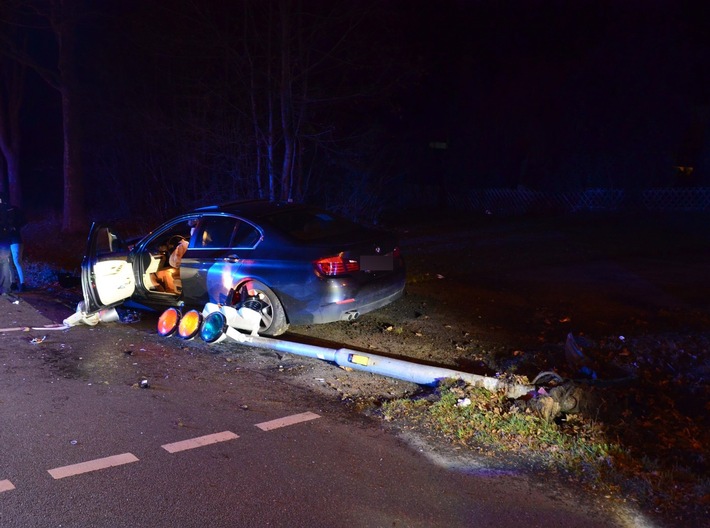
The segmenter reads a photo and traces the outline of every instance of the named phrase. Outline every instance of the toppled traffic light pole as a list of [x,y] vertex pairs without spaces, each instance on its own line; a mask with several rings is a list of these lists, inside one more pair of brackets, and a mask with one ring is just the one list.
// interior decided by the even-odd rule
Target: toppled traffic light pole
[[344,368],[357,370],[390,377],[426,386],[435,386],[445,379],[459,379],[474,386],[481,387],[494,392],[502,391],[510,398],[519,398],[535,391],[535,385],[512,383],[505,380],[439,367],[421,364],[345,348],[331,348],[273,338],[269,338],[257,335],[261,316],[257,306],[250,306],[248,302],[238,309],[209,302],[201,313],[193,310],[183,315],[175,308],[170,308],[161,315],[158,325],[158,332],[165,336],[175,333],[184,339],[191,339],[199,333],[204,341],[212,343],[230,339],[243,345],[299,355],[330,362]]
[[[258,332],[261,319],[260,304],[258,300],[247,301],[238,308],[207,302],[202,312],[191,310],[183,314],[176,308],[168,308],[158,319],[158,333],[163,336],[178,335],[181,339],[190,340],[198,335],[207,343],[215,343],[230,339],[242,345],[298,355],[333,363],[343,368],[357,370],[394,378],[433,388],[446,379],[457,379],[476,387],[484,388],[492,392],[501,392],[511,399],[525,399],[529,407],[546,419],[550,420],[560,413],[573,413],[579,411],[581,398],[580,388],[552,373],[542,373],[531,383],[516,383],[502,379],[412,362],[346,348],[332,348],[260,336]],[[80,324],[95,325],[101,322],[111,322],[119,319],[113,308],[94,314],[86,314],[83,310],[83,302],[78,304],[76,314],[64,320],[64,328]],[[546,384],[541,378],[553,381],[555,386],[549,391],[537,388]]]

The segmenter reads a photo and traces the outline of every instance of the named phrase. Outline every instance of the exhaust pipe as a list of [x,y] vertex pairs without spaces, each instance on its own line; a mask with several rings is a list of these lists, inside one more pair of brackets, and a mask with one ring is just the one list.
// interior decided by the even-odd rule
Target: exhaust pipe
[[341,317],[341,320],[350,321],[356,320],[360,315],[359,311],[355,310],[351,310],[353,311],[348,311],[343,313]]

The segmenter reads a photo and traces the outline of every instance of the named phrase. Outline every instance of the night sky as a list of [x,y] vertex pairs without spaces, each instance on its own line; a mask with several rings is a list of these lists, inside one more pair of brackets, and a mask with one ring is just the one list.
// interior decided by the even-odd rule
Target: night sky
[[[451,1],[301,2],[310,15],[307,46],[324,61],[309,73],[309,111],[305,113],[302,170],[313,175],[305,195],[329,189],[319,174],[337,175],[338,181],[381,177],[400,185],[419,183],[469,187],[525,187],[542,190],[562,190],[595,187],[642,187],[709,184],[710,161],[707,132],[710,103],[710,22],[698,2],[658,1]],[[193,2],[181,1],[145,6],[143,2],[129,1],[85,10],[78,31],[77,57],[82,88],[83,153],[88,182],[101,181],[120,195],[135,187],[135,176],[162,186],[159,173],[177,175],[190,170],[203,180],[221,172],[245,174],[255,171],[249,148],[208,141],[238,129],[234,144],[248,145],[249,111],[242,39],[222,35],[243,30],[245,15],[256,3],[210,1],[196,14]],[[29,75],[23,116],[26,193],[30,204],[55,207],[61,204],[61,138],[59,96],[35,75]],[[55,59],[52,39],[40,28],[32,31],[36,59],[50,67]],[[255,23],[251,50],[265,53],[265,26]],[[678,182],[676,165],[691,165],[696,168],[690,181]],[[189,144],[195,156],[178,160],[169,153],[184,152]],[[227,66],[227,45],[235,47],[234,68]],[[216,190],[207,189],[195,202],[213,197]],[[336,53],[326,55],[339,36],[343,38]],[[236,183],[232,193],[243,193],[246,187]],[[262,61],[258,74],[268,71]],[[445,144],[446,150],[430,147]]]

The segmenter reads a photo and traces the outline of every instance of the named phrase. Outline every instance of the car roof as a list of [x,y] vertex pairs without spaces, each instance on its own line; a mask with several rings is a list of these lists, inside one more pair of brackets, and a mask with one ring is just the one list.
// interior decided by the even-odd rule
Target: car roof
[[274,202],[267,200],[245,200],[201,207],[194,210],[194,212],[221,212],[242,215],[253,218],[265,216],[277,211],[295,210],[308,207],[302,204],[286,202]]

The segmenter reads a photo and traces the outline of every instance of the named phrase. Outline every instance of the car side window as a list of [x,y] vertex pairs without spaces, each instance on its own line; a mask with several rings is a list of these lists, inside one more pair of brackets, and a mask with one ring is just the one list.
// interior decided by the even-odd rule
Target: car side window
[[197,249],[240,248],[253,248],[260,239],[261,234],[254,226],[247,222],[234,217],[218,216],[203,216],[196,233],[193,239],[194,243],[192,247]]
[[231,240],[236,227],[237,220],[234,218],[218,216],[204,216],[197,231],[194,235],[194,248],[225,248],[230,247]]
[[253,226],[247,222],[241,221],[237,226],[232,243],[232,247],[237,248],[253,248],[259,241],[261,237],[261,233]]

